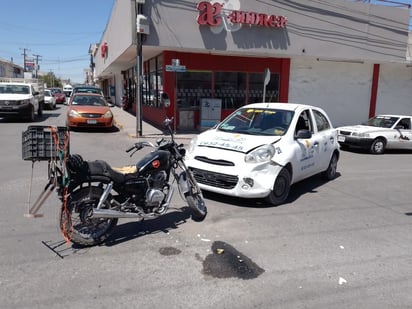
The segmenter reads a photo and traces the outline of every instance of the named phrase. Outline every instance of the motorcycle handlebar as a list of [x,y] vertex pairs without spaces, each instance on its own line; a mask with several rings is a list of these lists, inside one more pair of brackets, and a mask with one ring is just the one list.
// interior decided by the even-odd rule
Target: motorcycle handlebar
[[152,147],[156,147],[153,144],[153,143],[146,141],[142,141],[144,142],[138,142],[133,145],[133,146],[126,150],[127,153],[131,152],[133,150],[137,151],[141,149],[146,146]]
[[130,151],[135,150],[137,151],[143,148],[143,146],[141,142],[137,142],[139,143],[135,143],[133,146],[126,150],[127,153],[132,152]]

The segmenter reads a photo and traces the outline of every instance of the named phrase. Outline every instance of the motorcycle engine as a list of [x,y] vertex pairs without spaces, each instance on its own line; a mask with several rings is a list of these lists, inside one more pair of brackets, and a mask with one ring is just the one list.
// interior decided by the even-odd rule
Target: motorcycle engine
[[155,207],[160,206],[163,201],[165,197],[165,193],[163,191],[164,186],[166,178],[166,175],[164,171],[154,174],[150,180],[152,187],[146,191],[146,206],[153,207]]

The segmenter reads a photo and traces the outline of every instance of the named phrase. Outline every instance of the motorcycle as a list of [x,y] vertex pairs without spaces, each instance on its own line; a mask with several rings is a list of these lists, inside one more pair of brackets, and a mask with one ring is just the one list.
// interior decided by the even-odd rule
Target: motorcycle
[[68,176],[68,182],[61,178],[56,182],[60,184],[57,189],[59,197],[63,202],[60,214],[60,228],[64,236],[73,243],[83,246],[94,246],[107,240],[120,218],[152,219],[163,215],[168,211],[175,188],[175,182],[182,198],[186,201],[191,211],[191,216],[194,221],[203,221],[207,214],[207,210],[202,193],[190,171],[184,163],[185,151],[183,144],[176,144],[171,126],[173,119],[166,118],[164,123],[170,135],[170,139],[161,138],[157,140],[156,144],[146,141],[137,142],[126,151],[132,157],[136,152],[145,147],[155,148],[133,166],[127,166],[121,169],[113,168],[104,160],[86,161],[78,154],[68,155],[66,167]]

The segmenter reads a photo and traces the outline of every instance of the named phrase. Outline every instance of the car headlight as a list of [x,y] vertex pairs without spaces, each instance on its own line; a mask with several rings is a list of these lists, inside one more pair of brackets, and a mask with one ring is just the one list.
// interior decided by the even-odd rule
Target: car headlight
[[78,112],[74,110],[70,110],[69,115],[69,117],[76,118],[81,117],[80,113],[78,113]]
[[195,148],[197,144],[198,136],[194,136],[190,141],[188,145],[187,152],[189,154],[193,153]]
[[27,99],[23,100],[17,101],[18,105],[25,105],[30,104],[30,99]]
[[355,132],[351,135],[353,136],[362,138],[366,138],[370,136],[370,134],[368,133],[359,133]]
[[103,118],[112,118],[113,116],[112,112],[111,111],[107,111],[103,116]]
[[245,156],[245,162],[248,163],[261,163],[270,161],[273,156],[274,156],[275,152],[275,148],[271,144],[267,144],[260,147],[254,150]]

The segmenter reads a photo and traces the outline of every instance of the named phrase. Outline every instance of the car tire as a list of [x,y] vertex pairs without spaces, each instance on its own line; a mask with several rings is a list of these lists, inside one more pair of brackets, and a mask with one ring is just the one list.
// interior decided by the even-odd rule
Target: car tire
[[34,122],[35,118],[36,114],[35,116],[35,111],[34,106],[30,105],[29,112],[27,118],[28,121],[30,122]]
[[381,137],[377,137],[372,143],[370,147],[370,153],[375,154],[383,154],[385,150],[386,142],[387,141],[383,138]]
[[322,177],[327,180],[331,180],[335,178],[336,177],[337,169],[338,156],[336,152],[335,151],[332,156],[327,169],[322,173]]
[[270,204],[276,206],[282,204],[287,198],[289,194],[291,182],[291,175],[288,169],[286,168],[282,168],[276,178],[274,185],[270,194],[266,197],[266,201]]
[[37,116],[42,117],[43,113],[44,105],[43,103],[39,103],[37,114]]

